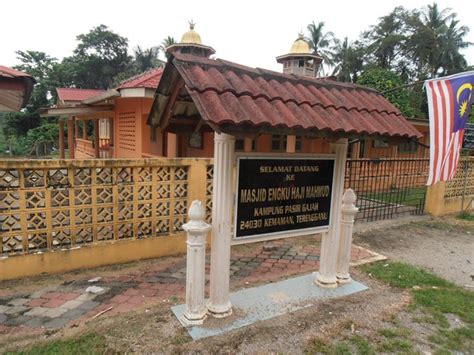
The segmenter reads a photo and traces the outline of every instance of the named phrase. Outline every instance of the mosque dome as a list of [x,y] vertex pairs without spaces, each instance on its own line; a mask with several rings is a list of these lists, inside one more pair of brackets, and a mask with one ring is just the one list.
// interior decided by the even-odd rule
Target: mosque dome
[[189,23],[190,27],[190,30],[183,34],[183,35],[180,43],[184,43],[189,44],[187,43],[194,44],[202,44],[201,38],[199,34],[195,31],[194,30],[195,23],[191,22]]
[[289,52],[291,54],[306,54],[311,53],[311,50],[308,42],[304,39],[304,35],[300,32],[299,35],[298,39],[294,41]]

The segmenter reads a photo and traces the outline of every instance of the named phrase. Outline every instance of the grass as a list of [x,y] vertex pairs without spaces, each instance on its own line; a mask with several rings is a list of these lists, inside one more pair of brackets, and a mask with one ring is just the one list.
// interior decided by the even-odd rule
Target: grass
[[[423,270],[407,264],[398,262],[377,262],[360,267],[363,271],[395,288],[406,289],[412,293],[412,302],[409,309],[421,311],[422,316],[413,317],[412,322],[429,324],[434,333],[426,339],[431,345],[435,354],[450,354],[454,351],[464,351],[470,349],[474,343],[474,293],[463,289],[437,276]],[[421,340],[412,330],[402,326],[396,318],[391,320],[391,326],[381,329],[375,334],[365,337],[358,335],[350,335],[332,343],[325,342],[318,338],[311,340],[306,349],[306,353],[345,354],[342,350],[347,349],[350,353],[365,354],[370,355],[380,353],[416,353],[415,345]],[[458,328],[451,328],[446,314],[456,315],[462,322]]]
[[353,353],[347,343],[343,342],[335,344],[332,344],[323,340],[319,338],[315,338],[310,341],[304,352],[306,354],[316,354],[339,355],[349,355]]
[[11,352],[6,354],[44,355],[65,355],[88,354],[95,354],[114,353],[107,349],[105,339],[103,336],[93,333],[88,333],[77,338],[62,340],[58,340],[43,344],[34,346],[34,347],[25,351],[17,352]]
[[457,217],[458,218],[464,220],[470,221],[474,221],[474,214],[470,213],[466,211],[462,211],[464,212],[459,213]]
[[[463,289],[445,280],[423,270],[407,264],[394,262],[388,263],[379,262],[364,266],[363,270],[394,287],[403,288],[411,288],[413,299],[411,306],[418,309],[429,315],[420,321],[435,325],[437,333],[428,339],[434,343],[440,345],[439,353],[465,349],[466,344],[474,342],[474,293]],[[455,329],[449,329],[449,322],[444,314],[452,314],[458,316],[466,325]],[[393,334],[389,331],[385,335]],[[391,351],[387,349],[383,351]]]
[[416,187],[418,188],[398,189],[392,189],[389,191],[384,192],[368,193],[363,195],[363,198],[389,203],[404,205],[409,206],[417,206],[424,201],[424,197],[426,193],[426,187]]
[[453,287],[454,285],[447,281],[423,270],[400,262],[380,263],[365,264],[361,269],[372,276],[389,284],[390,286],[400,288],[411,288],[415,286]]

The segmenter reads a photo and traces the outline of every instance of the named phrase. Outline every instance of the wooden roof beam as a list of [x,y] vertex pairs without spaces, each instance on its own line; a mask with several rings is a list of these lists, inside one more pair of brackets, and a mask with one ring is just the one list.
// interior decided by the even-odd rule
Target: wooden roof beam
[[173,110],[179,94],[183,88],[185,84],[183,80],[180,78],[174,87],[168,100],[165,107],[162,119],[161,118],[160,126],[161,130],[165,129],[169,123],[172,115]]

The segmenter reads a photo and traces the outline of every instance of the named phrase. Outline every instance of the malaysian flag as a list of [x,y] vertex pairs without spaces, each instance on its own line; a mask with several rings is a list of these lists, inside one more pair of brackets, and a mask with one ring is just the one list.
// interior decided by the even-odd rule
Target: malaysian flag
[[473,102],[474,76],[474,71],[471,71],[446,77],[429,80],[425,82],[425,88],[427,93],[429,113],[430,129],[430,163],[429,174],[427,185],[432,185],[440,181],[448,181],[454,177],[459,160],[463,139],[465,126],[469,116],[469,112]]

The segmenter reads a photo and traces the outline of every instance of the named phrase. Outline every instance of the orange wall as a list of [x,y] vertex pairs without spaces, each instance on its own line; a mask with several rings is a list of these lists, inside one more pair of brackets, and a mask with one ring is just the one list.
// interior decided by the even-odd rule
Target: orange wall
[[[188,142],[188,137],[183,135],[178,137],[178,151],[180,157],[213,157],[214,151],[214,133],[210,132],[205,132],[203,135],[203,149],[198,149],[189,147]],[[330,153],[330,143],[328,140],[320,138],[303,138],[302,143],[302,149],[296,153]],[[262,135],[257,138],[256,145],[256,152],[267,153],[272,153],[272,135]]]
[[144,156],[163,156],[162,147],[162,134],[158,131],[156,143],[151,142],[151,136],[150,127],[146,123],[147,117],[150,111],[153,102],[153,98],[117,98],[115,104],[114,131],[114,158],[140,158]]

